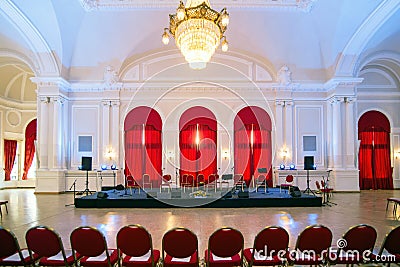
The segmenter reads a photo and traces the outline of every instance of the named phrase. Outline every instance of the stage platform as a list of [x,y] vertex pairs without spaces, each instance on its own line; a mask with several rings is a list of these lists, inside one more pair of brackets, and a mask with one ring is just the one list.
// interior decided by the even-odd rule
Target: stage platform
[[322,197],[316,195],[303,193],[298,197],[292,197],[287,190],[282,190],[279,188],[269,188],[266,194],[262,188],[258,192],[249,190],[247,192],[231,191],[206,192],[201,190],[193,191],[190,189],[182,190],[177,188],[170,191],[171,192],[164,191],[160,193],[159,189],[147,190],[146,191],[137,189],[131,193],[130,190],[119,190],[113,189],[111,190],[98,192],[80,197],[75,197],[75,207],[78,208],[190,208],[194,207],[215,208],[235,208],[258,207],[317,207],[322,206]]

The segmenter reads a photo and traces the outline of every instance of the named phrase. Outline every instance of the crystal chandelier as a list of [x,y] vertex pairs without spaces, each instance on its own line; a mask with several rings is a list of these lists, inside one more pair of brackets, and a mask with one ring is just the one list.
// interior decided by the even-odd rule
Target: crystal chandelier
[[165,28],[162,37],[163,44],[169,44],[169,33],[175,38],[176,44],[192,69],[202,69],[206,67],[206,63],[210,61],[211,57],[221,42],[221,48],[225,53],[228,49],[228,43],[224,34],[229,23],[229,15],[225,8],[218,12],[212,9],[208,0],[187,0],[186,7],[181,0],[175,14],[170,14],[170,23],[169,28]]

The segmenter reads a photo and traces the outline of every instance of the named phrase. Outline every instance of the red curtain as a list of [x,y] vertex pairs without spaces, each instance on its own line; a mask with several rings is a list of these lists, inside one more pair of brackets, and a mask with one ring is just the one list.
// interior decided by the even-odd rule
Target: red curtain
[[359,134],[359,139],[361,140],[359,154],[360,182],[359,180],[360,189],[393,189],[392,171],[390,161],[390,137],[389,133],[381,129],[372,128],[367,131],[361,132]]
[[[217,132],[209,127],[208,125],[200,124],[195,123],[188,125],[181,130],[179,135],[180,149],[180,178],[185,174],[192,174],[196,181],[198,174],[203,174],[207,184],[209,175],[217,173],[217,156],[216,152]],[[197,145],[196,143],[197,130],[198,132],[199,142]]]
[[34,157],[35,151],[34,141],[36,140],[37,132],[37,121],[38,120],[34,119],[28,125],[25,132],[25,151],[24,164],[23,171],[22,180],[27,180],[27,175],[32,163]]
[[4,143],[4,152],[5,172],[5,181],[7,181],[11,180],[11,176],[10,178],[11,173],[14,163],[16,154],[17,142],[16,140],[6,140],[5,138]]
[[161,181],[162,167],[162,151],[161,138],[162,134],[160,130],[155,129],[152,125],[133,125],[129,130],[125,132],[125,161],[126,175],[132,175],[139,184],[142,184],[142,178],[145,173],[149,174],[152,182],[153,186],[157,187]]
[[[236,174],[242,174],[247,185],[249,186],[253,177],[258,177],[260,168],[270,169],[272,161],[271,132],[261,128],[257,125],[251,124],[247,124],[234,132],[234,140],[235,144],[234,149],[235,162],[234,165]],[[267,180],[268,186],[273,187],[272,179],[272,175],[267,174]],[[253,145],[251,145],[251,132],[253,132]]]

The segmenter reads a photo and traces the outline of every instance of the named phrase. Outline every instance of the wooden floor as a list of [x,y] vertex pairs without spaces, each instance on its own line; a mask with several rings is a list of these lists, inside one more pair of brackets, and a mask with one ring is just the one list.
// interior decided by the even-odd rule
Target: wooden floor
[[122,226],[130,224],[140,224],[146,227],[153,236],[153,243],[156,248],[161,248],[161,238],[166,231],[174,227],[183,226],[192,230],[198,235],[201,252],[206,248],[208,238],[213,231],[222,226],[230,226],[239,229],[245,237],[245,246],[251,246],[255,235],[264,227],[270,225],[281,225],[290,233],[290,248],[294,247],[297,236],[306,226],[313,224],[324,224],[332,230],[334,236],[333,243],[351,226],[362,223],[370,224],[375,227],[378,233],[378,237],[376,246],[379,247],[386,233],[400,224],[399,220],[393,217],[391,209],[386,213],[386,198],[391,197],[400,197],[400,191],[363,191],[359,193],[335,193],[332,201],[339,205],[330,207],[272,208],[243,208],[221,209],[194,208],[148,209],[129,208],[111,209],[79,209],[72,206],[65,206],[73,203],[73,194],[34,194],[34,189],[9,189],[0,191],[0,200],[9,200],[8,206],[9,214],[6,214],[4,206],[1,225],[14,231],[22,246],[25,246],[24,235],[30,227],[38,225],[46,225],[52,227],[59,232],[63,239],[65,246],[69,247],[69,235],[76,226],[88,225],[97,227],[105,234],[110,247],[114,247],[116,234]]

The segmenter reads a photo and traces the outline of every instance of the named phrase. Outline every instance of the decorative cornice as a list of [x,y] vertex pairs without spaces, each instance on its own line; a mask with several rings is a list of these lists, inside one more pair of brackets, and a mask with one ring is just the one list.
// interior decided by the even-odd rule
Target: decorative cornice
[[[318,0],[278,0],[280,1],[272,0],[249,0],[245,1],[229,0],[213,0],[211,4],[214,7],[220,8],[224,7],[231,8],[261,8],[282,9],[292,11],[310,12],[314,3]],[[87,11],[101,10],[120,9],[149,8],[176,8],[178,4],[178,0],[79,0],[83,8]]]
[[69,92],[71,87],[70,83],[64,79],[60,77],[33,77],[29,79],[32,81],[32,82],[37,84],[38,88],[47,87],[57,87],[63,90],[64,91]]

